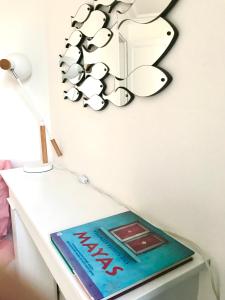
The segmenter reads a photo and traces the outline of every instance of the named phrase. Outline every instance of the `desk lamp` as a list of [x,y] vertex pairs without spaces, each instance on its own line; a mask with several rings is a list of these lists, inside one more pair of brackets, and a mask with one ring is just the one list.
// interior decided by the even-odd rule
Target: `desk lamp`
[[31,64],[27,57],[21,54],[11,54],[6,58],[0,59],[0,68],[10,72],[16,80],[20,87],[23,92],[23,100],[25,104],[30,111],[37,122],[40,128],[40,135],[41,147],[42,161],[28,164],[24,165],[24,171],[30,173],[36,173],[45,172],[51,170],[53,166],[48,160],[47,144],[46,139],[46,132],[48,136],[55,151],[58,157],[63,155],[55,139],[50,137],[49,131],[44,123],[41,115],[35,108],[32,104],[32,102],[24,87],[22,82],[30,78],[32,71]]

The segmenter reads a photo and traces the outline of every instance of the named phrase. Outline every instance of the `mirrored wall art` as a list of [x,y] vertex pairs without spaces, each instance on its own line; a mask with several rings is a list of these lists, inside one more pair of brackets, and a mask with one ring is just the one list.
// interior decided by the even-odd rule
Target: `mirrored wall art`
[[60,55],[59,63],[62,74],[62,81],[66,86],[64,93],[64,99],[76,102],[82,99],[84,107],[89,107],[96,111],[101,110],[109,104],[119,107],[129,104],[135,97],[142,97],[147,99],[165,89],[171,81],[171,77],[168,72],[159,67],[160,60],[164,57],[173,45],[177,36],[177,32],[173,25],[165,18],[166,13],[171,9],[177,0],[92,0],[94,1],[82,4],[71,18],[71,33],[65,40],[65,53]]

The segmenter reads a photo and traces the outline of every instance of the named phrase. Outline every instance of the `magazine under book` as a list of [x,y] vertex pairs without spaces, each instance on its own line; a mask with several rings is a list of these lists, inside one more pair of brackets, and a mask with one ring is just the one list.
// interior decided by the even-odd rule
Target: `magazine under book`
[[190,260],[194,253],[193,251],[159,229],[132,212],[125,212],[51,234],[51,239],[57,249],[73,273],[77,276],[90,297],[95,300],[108,299],[117,296],[166,272]]

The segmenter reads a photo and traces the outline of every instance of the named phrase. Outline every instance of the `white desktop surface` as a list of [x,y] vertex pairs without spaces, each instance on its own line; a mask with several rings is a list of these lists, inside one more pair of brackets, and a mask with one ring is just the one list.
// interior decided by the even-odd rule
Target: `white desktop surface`
[[[73,300],[77,299],[86,300],[90,299],[84,291],[78,281],[68,268],[52,244],[50,238],[50,233],[78,225],[112,215],[126,211],[127,209],[119,205],[110,199],[100,194],[87,185],[79,183],[75,177],[66,171],[54,170],[44,173],[26,173],[19,168],[0,172],[10,189],[10,197],[9,201],[12,209],[16,210],[51,273],[67,300]],[[118,298],[121,300],[135,300],[147,297],[150,299],[155,296],[188,277],[198,273],[204,265],[203,261],[199,255],[195,253],[193,261],[186,264]]]

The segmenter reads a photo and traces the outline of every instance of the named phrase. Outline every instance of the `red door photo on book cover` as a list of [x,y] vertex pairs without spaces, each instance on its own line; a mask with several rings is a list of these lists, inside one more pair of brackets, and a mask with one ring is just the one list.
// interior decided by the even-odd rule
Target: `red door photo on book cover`
[[148,235],[138,238],[132,240],[125,243],[131,250],[137,254],[142,253],[146,251],[150,250],[161,245],[165,242],[164,240],[157,236],[152,234],[148,234]]
[[128,239],[138,237],[145,233],[149,232],[149,230],[141,224],[139,222],[135,222],[135,223],[130,224],[111,230],[111,233],[117,238],[121,241],[127,241]]
[[140,254],[144,252],[149,251],[165,243],[166,241],[157,235],[150,232],[149,229],[144,226],[140,223],[139,222],[135,222],[130,224],[124,225],[110,230],[111,234],[115,237],[136,254]]

